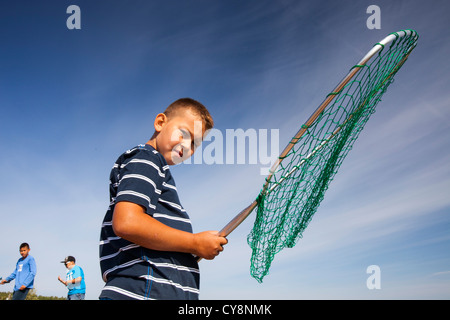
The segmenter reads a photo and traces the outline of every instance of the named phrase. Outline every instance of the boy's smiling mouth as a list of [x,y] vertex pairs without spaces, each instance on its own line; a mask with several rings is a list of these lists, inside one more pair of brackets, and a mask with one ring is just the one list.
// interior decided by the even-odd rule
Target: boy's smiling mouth
[[181,145],[177,145],[179,146],[174,147],[172,151],[172,159],[173,163],[177,164],[185,160],[183,157],[185,155],[185,151],[183,147]]

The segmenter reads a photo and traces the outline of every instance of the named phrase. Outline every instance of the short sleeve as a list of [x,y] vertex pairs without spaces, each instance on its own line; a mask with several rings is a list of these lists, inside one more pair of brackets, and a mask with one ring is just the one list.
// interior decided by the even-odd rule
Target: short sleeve
[[159,159],[151,154],[151,152],[141,151],[124,163],[122,163],[119,172],[119,182],[115,199],[115,203],[122,201],[127,201],[135,203],[145,208],[146,213],[152,215],[156,207],[156,204],[161,193],[163,183],[165,175],[161,168]]
[[82,276],[81,272],[81,268],[77,266],[76,265],[76,269],[74,266],[73,271],[73,279],[75,279]]

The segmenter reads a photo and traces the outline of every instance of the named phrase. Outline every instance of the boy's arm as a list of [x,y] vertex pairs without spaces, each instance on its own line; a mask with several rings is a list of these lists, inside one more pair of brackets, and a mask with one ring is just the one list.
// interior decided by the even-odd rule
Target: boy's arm
[[114,231],[118,236],[134,243],[152,250],[191,253],[206,259],[212,259],[220,253],[227,242],[226,238],[219,236],[217,231],[207,231],[194,234],[169,227],[146,214],[141,206],[131,202],[122,201],[117,203],[114,210],[112,223]]
[[75,278],[71,280],[68,280],[64,281],[61,279],[59,279],[59,281],[66,285],[66,286],[70,284],[76,284],[81,283],[82,279],[81,275],[80,277]]
[[16,278],[17,267],[17,263],[16,266],[13,272],[14,273],[12,273],[7,277],[6,277],[5,281],[8,282],[8,283]]

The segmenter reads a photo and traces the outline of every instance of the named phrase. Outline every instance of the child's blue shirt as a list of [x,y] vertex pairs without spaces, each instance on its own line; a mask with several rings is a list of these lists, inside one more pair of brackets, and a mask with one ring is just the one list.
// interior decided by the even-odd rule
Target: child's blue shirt
[[17,262],[16,267],[13,273],[4,280],[10,281],[15,280],[14,292],[15,291],[19,290],[22,285],[24,285],[31,290],[33,287],[34,281],[37,271],[35,260],[30,254],[25,258],[21,257]]
[[[84,273],[81,267],[77,265],[76,265],[69,269],[68,270],[66,274],[66,281],[68,281],[68,283],[67,287],[69,291],[68,290],[68,295],[71,295],[81,293],[85,293],[86,289],[85,281],[84,277]],[[82,278],[81,282],[78,282],[74,284],[71,283],[73,279],[79,278],[80,277]]]

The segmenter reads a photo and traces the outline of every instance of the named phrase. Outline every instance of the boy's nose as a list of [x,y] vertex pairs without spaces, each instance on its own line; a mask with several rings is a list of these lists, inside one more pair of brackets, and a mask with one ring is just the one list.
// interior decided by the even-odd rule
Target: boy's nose
[[192,154],[191,145],[191,144],[190,140],[186,139],[183,139],[180,144],[181,144],[183,154],[186,155],[189,153],[190,154]]

